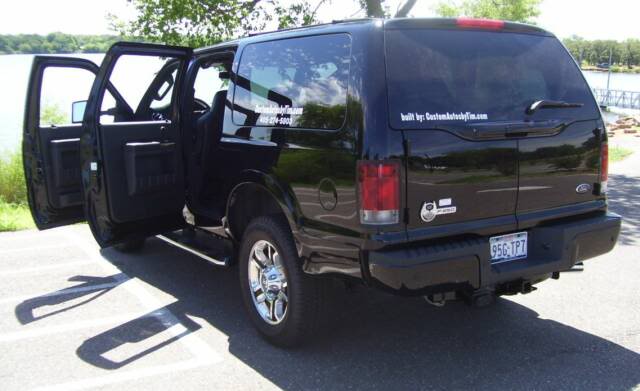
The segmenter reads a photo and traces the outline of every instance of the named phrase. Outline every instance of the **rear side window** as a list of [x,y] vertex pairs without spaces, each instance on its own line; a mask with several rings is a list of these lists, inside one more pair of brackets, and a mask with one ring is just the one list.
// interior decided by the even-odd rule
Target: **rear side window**
[[[527,119],[589,119],[598,118],[599,112],[588,86],[574,62],[556,38],[536,35],[495,32],[440,30],[388,30],[385,34],[387,77],[390,120],[392,127],[398,129],[434,128],[439,124],[453,124],[458,125],[470,122],[503,121],[521,121]],[[532,117],[525,116],[525,108],[535,101],[542,99],[584,104],[582,108],[538,110]]]
[[344,122],[346,114],[347,90],[351,41],[348,34],[327,35],[288,39],[248,45],[243,51],[236,77],[236,85],[234,98],[233,121],[236,125],[325,129],[339,129]]

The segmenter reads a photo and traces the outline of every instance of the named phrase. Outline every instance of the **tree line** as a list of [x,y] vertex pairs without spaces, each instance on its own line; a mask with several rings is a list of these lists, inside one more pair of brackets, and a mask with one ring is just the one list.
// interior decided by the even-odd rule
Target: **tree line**
[[73,53],[103,53],[107,51],[110,46],[121,38],[115,35],[73,35],[56,32],[45,35],[28,34],[10,35],[0,35],[0,54],[50,54]]
[[562,41],[576,60],[582,65],[590,65],[595,66],[599,64],[608,64],[611,51],[611,65],[622,67],[629,69],[640,66],[640,39],[630,38],[623,41],[607,40],[587,40],[577,36],[573,36]]
[[[124,38],[114,35],[75,35],[60,33],[52,33],[45,35],[26,34],[14,35],[0,35],[0,54],[37,54],[48,53],[53,54],[76,53],[104,53],[115,42]],[[640,39],[629,38],[623,41],[607,40],[587,40],[578,36],[573,36],[562,41],[576,60],[582,65],[594,65],[609,63],[609,54],[611,49],[612,59],[612,65],[631,68],[640,66]]]

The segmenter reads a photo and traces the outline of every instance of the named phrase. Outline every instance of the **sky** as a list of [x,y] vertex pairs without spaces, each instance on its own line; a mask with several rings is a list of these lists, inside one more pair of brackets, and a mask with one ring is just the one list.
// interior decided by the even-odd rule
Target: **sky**
[[[102,34],[111,33],[106,15],[110,13],[125,19],[130,18],[135,14],[132,6],[125,0],[21,0],[16,2],[8,1],[0,15],[0,34],[9,34],[30,33],[45,34],[57,31],[74,34]],[[627,38],[640,38],[640,0],[543,0],[541,7],[541,14],[537,20],[537,24],[561,37],[576,35],[589,39],[610,39],[623,40]],[[363,16],[356,0],[332,0],[331,5],[320,8],[318,15],[321,20],[327,22],[332,20]],[[419,0],[410,15],[418,17],[434,16],[433,7],[440,0]],[[402,0],[388,0],[385,2],[393,12]],[[311,0],[313,4],[319,0]],[[286,3],[292,0],[282,0]]]

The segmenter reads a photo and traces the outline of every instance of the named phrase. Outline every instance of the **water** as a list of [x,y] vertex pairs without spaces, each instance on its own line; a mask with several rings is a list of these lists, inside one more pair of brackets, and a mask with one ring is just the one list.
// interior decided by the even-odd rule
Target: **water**
[[[635,91],[640,91],[640,74],[611,73],[610,89],[614,90]],[[607,72],[603,72],[583,71],[585,77],[592,88],[606,89],[607,85],[607,79],[608,75]]]
[[[0,85],[2,89],[0,93],[0,152],[7,150],[15,150],[19,145],[21,138],[25,99],[26,91],[33,55],[0,55]],[[612,74],[610,88],[622,90],[640,91],[640,74]],[[594,88],[606,88],[607,78],[607,73],[588,71],[584,73],[589,84]],[[103,54],[79,54],[74,56],[88,59],[99,64],[103,58]],[[604,113],[606,121],[613,121],[618,117],[618,113],[627,115],[627,111],[616,111],[612,113]],[[65,87],[71,90],[85,88],[86,86],[75,85],[71,83],[61,82]],[[127,83],[116,84],[128,88]],[[130,74],[137,74],[137,72],[126,72]],[[138,80],[132,80],[136,85]]]
[[[29,75],[33,58],[33,55],[0,55],[0,85],[2,89],[0,92],[0,153],[9,150],[15,150],[19,145],[21,138],[27,87]],[[78,54],[73,57],[80,57],[88,59],[99,64],[104,56],[103,54]],[[67,88],[73,89],[75,85],[67,83]]]

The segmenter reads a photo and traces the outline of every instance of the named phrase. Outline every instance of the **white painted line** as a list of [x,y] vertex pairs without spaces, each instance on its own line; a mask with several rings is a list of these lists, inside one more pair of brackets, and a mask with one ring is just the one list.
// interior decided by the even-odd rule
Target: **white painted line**
[[9,276],[18,274],[39,272],[57,269],[63,268],[80,266],[95,263],[95,260],[78,260],[80,261],[69,262],[43,266],[13,270],[4,271],[0,271],[0,277],[5,276]]
[[[195,356],[200,358],[209,360],[213,359],[221,361],[221,357],[207,344],[193,332],[177,340],[181,343]],[[124,286],[130,293],[137,297],[141,304],[150,311],[160,308],[165,307],[163,303],[147,291],[141,282],[136,279],[131,279]],[[93,248],[76,233],[70,233],[68,236],[72,242],[82,249],[86,255],[96,260],[104,269],[108,273],[114,275],[123,272],[99,255],[95,248]],[[168,310],[166,310],[157,315],[160,320],[170,325],[181,324],[177,317]],[[175,337],[180,334],[180,330],[176,328],[171,328],[171,331]]]
[[[150,332],[144,335],[140,340],[130,341],[114,346],[109,350],[101,352],[98,356],[113,363],[119,367],[129,360],[133,357],[141,357],[154,351],[159,347],[168,345],[191,332],[181,324],[175,325],[167,325],[163,330],[152,329],[156,332]],[[176,337],[173,328],[180,329]],[[154,322],[162,322],[154,317]]]
[[80,321],[75,321],[72,323],[54,326],[41,327],[36,329],[30,330],[13,332],[0,335],[0,343],[11,342],[24,339],[41,337],[61,333],[87,328],[96,327],[118,323],[124,323],[143,317],[151,317],[159,314],[151,313],[136,312],[127,314],[103,318]]
[[73,381],[65,383],[37,388],[34,390],[43,391],[65,391],[91,389],[138,379],[153,377],[191,369],[216,363],[215,359],[207,359],[197,358],[170,364],[161,365],[140,369],[115,373],[108,375]]
[[23,301],[25,300],[41,298],[47,297],[58,296],[97,290],[107,289],[115,287],[123,283],[119,280],[126,281],[126,276],[121,278],[115,278],[116,282],[100,284],[78,287],[80,288],[73,288],[73,287],[57,291],[44,294],[37,294],[23,295],[0,299],[0,304]]
[[24,247],[11,248],[7,249],[2,249],[0,250],[0,254],[5,254],[24,251],[34,250],[38,250],[38,251],[42,250],[55,249],[65,247],[70,247],[70,245],[61,243],[56,243],[58,244],[44,245],[39,245]]

